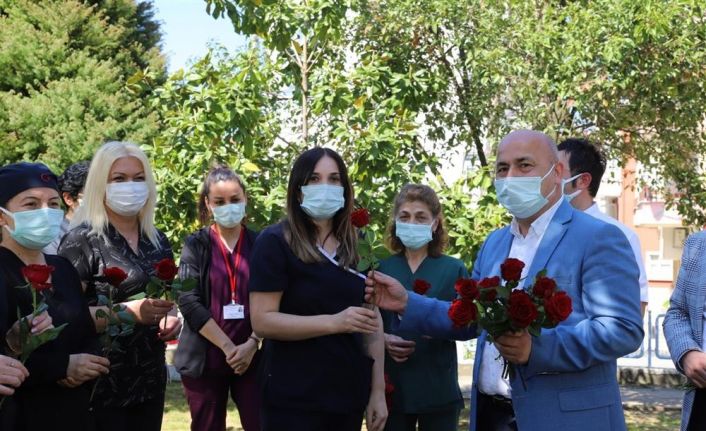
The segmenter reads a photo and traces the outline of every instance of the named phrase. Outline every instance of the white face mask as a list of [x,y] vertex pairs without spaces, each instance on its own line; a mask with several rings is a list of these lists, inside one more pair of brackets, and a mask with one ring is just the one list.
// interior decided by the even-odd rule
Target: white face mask
[[432,241],[433,237],[432,227],[433,223],[429,224],[421,224],[407,223],[396,220],[395,232],[397,236],[406,248],[413,250],[419,249]]
[[246,205],[243,201],[239,203],[228,204],[224,205],[211,207],[215,222],[219,225],[225,228],[232,228],[239,224],[245,216],[245,211]]
[[322,184],[310,185],[302,186],[301,190],[303,198],[301,205],[302,210],[314,219],[330,219],[345,205],[344,190],[342,186]]
[[570,201],[581,193],[581,189],[577,189],[573,192],[567,195],[564,191],[565,185],[570,183],[581,176],[584,173],[580,173],[568,179],[563,179],[562,182],[562,191],[564,195],[568,202],[572,202]]
[[548,202],[548,198],[556,191],[556,186],[548,196],[543,196],[541,190],[541,186],[544,179],[552,173],[555,165],[553,164],[549,171],[542,177],[509,177],[498,179],[494,182],[499,203],[509,211],[514,216],[519,219],[525,219],[533,216]]
[[149,195],[149,191],[145,182],[129,182],[108,183],[106,191],[106,205],[117,214],[124,216],[135,216],[144,207]]

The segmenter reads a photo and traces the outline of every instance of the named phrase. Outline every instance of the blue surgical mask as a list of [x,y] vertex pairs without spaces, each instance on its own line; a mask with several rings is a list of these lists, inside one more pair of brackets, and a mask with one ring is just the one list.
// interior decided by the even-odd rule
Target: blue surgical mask
[[239,224],[242,220],[244,218],[246,205],[243,201],[239,203],[235,203],[219,206],[215,206],[211,208],[216,223],[221,226],[227,228],[231,228]]
[[406,223],[396,220],[395,227],[395,233],[396,235],[407,249],[416,250],[428,244],[432,239],[432,224],[420,224]]
[[12,213],[1,207],[0,210],[14,219],[14,229],[11,230],[8,225],[3,225],[17,243],[29,249],[40,250],[57,238],[60,233],[61,225],[65,214],[62,210],[51,208],[43,208]]
[[553,171],[555,164],[549,170],[543,177],[509,177],[497,179],[494,181],[498,201],[504,207],[514,216],[519,219],[525,219],[533,216],[548,202],[548,198],[556,191],[556,186],[547,197],[543,196],[541,190],[542,181]]
[[567,200],[569,203],[570,201],[581,193],[581,189],[578,189],[573,192],[567,195],[564,191],[565,185],[570,183],[581,176],[584,173],[580,173],[570,178],[562,180],[562,191],[564,194],[564,196]]
[[330,219],[345,205],[344,192],[344,187],[335,185],[322,184],[320,185],[312,185],[302,186],[301,190],[303,197],[301,207],[304,212],[314,219]]

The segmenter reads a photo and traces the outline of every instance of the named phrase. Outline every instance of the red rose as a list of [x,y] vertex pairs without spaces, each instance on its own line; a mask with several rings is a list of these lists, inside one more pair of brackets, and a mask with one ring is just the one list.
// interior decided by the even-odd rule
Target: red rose
[[557,292],[544,300],[544,307],[548,318],[553,324],[557,324],[567,319],[572,311],[572,302],[571,297],[566,294],[566,292]]
[[470,279],[461,278],[456,281],[454,288],[460,297],[469,301],[476,300],[479,296],[479,291],[476,280]]
[[21,270],[22,274],[36,291],[42,291],[51,288],[51,284],[47,282],[51,274],[55,268],[50,265],[45,265],[31,264],[23,267]]
[[538,311],[536,306],[528,294],[523,290],[512,290],[508,299],[508,312],[511,322],[516,329],[522,329],[526,328],[535,320],[538,315]]
[[53,266],[49,265],[29,264],[31,265],[24,266],[21,270],[23,276],[31,283],[46,283],[49,277],[55,268]]
[[395,388],[390,379],[389,375],[386,372],[384,375],[385,386],[384,390],[385,392],[385,396],[388,412],[391,410],[392,404],[392,393],[394,392]]
[[477,310],[475,305],[472,301],[455,299],[452,303],[448,311],[448,315],[452,321],[455,327],[460,327],[465,326],[477,319]]
[[126,272],[118,267],[106,267],[103,272],[103,274],[106,280],[105,281],[114,287],[118,287],[128,276]]
[[492,277],[488,277],[481,280],[477,285],[481,288],[487,288],[496,287],[500,286],[500,277],[496,276]]
[[503,279],[507,281],[519,281],[521,277],[522,270],[525,266],[524,262],[518,259],[513,258],[507,258],[504,263],[501,264],[501,274]]
[[173,259],[168,258],[164,258],[154,265],[157,274],[156,275],[159,279],[167,282],[172,281],[177,274],[178,273],[178,269]]
[[361,208],[352,212],[351,217],[351,221],[354,226],[358,228],[362,228],[366,226],[370,223],[370,218],[368,210],[365,208]]
[[431,284],[428,282],[422,279],[415,279],[413,285],[413,291],[418,294],[421,295],[425,295],[430,288],[431,288]]
[[555,281],[549,277],[541,276],[537,278],[532,289],[534,295],[540,298],[547,298],[551,296],[555,291],[557,286]]

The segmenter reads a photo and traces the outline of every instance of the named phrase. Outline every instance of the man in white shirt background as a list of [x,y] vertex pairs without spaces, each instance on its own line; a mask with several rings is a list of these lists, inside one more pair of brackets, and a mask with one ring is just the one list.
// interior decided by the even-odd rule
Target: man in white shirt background
[[639,279],[641,310],[643,317],[648,303],[648,287],[646,274],[642,256],[639,238],[634,231],[614,218],[600,211],[595,201],[606,166],[606,158],[599,148],[587,140],[579,138],[571,138],[563,141],[558,145],[560,163],[564,166],[563,174],[565,183],[563,191],[566,199],[570,201],[573,207],[603,221],[617,226],[625,235],[629,242],[634,254],[640,273]]

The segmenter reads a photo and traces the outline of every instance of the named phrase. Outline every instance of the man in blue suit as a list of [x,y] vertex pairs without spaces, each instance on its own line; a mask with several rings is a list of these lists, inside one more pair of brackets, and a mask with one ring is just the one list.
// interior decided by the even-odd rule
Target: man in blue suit
[[[450,304],[408,292],[394,279],[376,272],[374,280],[368,279],[367,300],[400,314],[399,330],[419,332],[432,337],[466,339],[478,336],[473,378],[470,428],[477,431],[496,430],[544,431],[549,430],[626,430],[616,373],[616,359],[636,350],[642,342],[643,333],[639,302],[638,268],[626,237],[618,228],[576,210],[562,197],[563,168],[559,161],[555,143],[547,136],[539,132],[523,130],[510,133],[498,145],[495,184],[499,201],[513,216],[512,224],[491,233],[483,244],[473,267],[473,279],[500,275],[500,263],[510,256],[526,263],[522,276],[531,282],[543,268],[573,300],[573,313],[555,329],[544,329],[538,338],[525,331],[504,334],[493,343],[486,342],[486,332],[476,334],[474,325],[461,329],[454,328],[447,314]],[[515,371],[509,380],[503,378],[503,358],[513,364]]]

